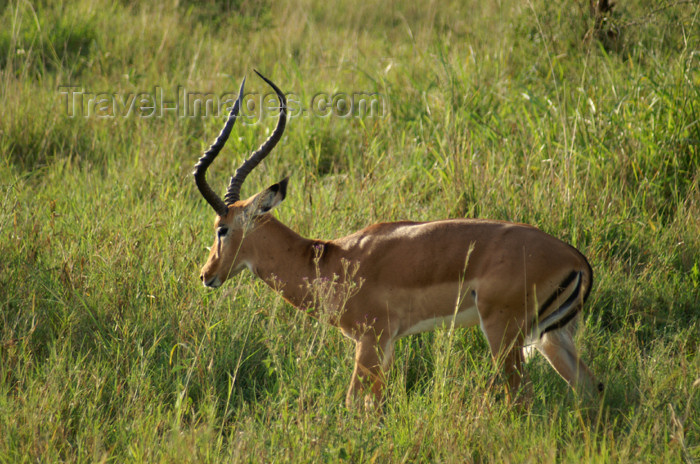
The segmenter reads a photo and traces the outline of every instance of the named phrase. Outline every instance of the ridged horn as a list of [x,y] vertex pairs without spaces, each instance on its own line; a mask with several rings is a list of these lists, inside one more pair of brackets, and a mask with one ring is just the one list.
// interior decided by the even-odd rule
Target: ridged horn
[[206,181],[206,172],[208,168],[224,146],[229,137],[235,122],[238,116],[243,96],[245,81],[245,77],[240,85],[239,95],[230,112],[227,120],[223,128],[214,142],[198,161],[193,172],[196,184],[200,192],[204,198],[212,207],[218,215],[222,217],[227,215],[228,211],[227,205],[212,189]]
[[256,74],[272,87],[277,95],[280,103],[280,115],[275,129],[268,139],[239,167],[231,178],[224,201],[226,205],[232,204],[240,199],[240,191],[243,183],[248,175],[272,150],[282,137],[286,125],[287,113],[287,105],[285,96],[279,88],[272,82],[256,70]]

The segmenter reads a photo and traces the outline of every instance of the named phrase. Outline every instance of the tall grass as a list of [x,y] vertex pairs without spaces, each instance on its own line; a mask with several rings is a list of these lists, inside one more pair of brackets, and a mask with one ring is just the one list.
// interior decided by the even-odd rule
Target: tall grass
[[[617,6],[605,27],[615,28],[614,42],[601,42],[588,33],[594,24],[582,2],[365,2],[362,6],[312,0],[296,3],[213,1],[205,2],[7,2],[3,8],[0,49],[0,462],[58,461],[259,462],[692,462],[700,458],[700,287],[700,87],[698,3],[677,1],[652,8],[636,0]],[[400,341],[383,413],[375,416],[347,410],[342,405],[350,374],[353,350],[338,332],[297,312],[251,275],[240,275],[215,293],[203,290],[197,276],[212,240],[212,213],[195,189],[190,174],[194,162],[220,129],[223,118],[203,117],[85,114],[86,103],[70,118],[65,88],[79,89],[89,97],[124,98],[161,89],[172,100],[180,87],[200,92],[230,92],[257,67],[307,106],[316,93],[380,93],[388,107],[386,114],[344,118],[307,113],[291,120],[281,146],[247,181],[243,196],[291,174],[290,194],[276,215],[307,237],[333,238],[378,221],[472,216],[528,222],[579,247],[594,265],[595,282],[578,341],[585,359],[608,386],[601,403],[580,401],[540,357],[528,363],[535,398],[527,411],[510,410],[489,387],[493,373],[486,344],[478,330],[440,331]],[[265,137],[274,120],[265,117],[259,124],[240,125],[209,175],[210,184],[223,187],[238,162]],[[248,79],[249,92],[267,92],[260,80]]]

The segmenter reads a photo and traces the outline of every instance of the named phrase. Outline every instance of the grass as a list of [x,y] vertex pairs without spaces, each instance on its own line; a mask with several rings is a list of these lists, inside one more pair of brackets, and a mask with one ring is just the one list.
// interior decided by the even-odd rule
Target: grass
[[[651,9],[641,0],[618,5],[605,24],[615,40],[596,40],[585,2],[426,2],[366,2],[361,6],[311,0],[298,3],[212,1],[204,2],[4,2],[0,14],[6,27],[0,33],[0,376],[0,462],[573,462],[693,462],[700,459],[700,122],[700,9],[695,2],[672,1]],[[337,237],[378,221],[472,216],[528,222],[579,247],[591,260],[596,279],[578,341],[586,361],[608,386],[601,404],[579,401],[539,356],[528,364],[535,397],[528,412],[510,410],[488,387],[494,374],[479,330],[440,331],[400,341],[384,414],[374,416],[348,411],[342,405],[351,370],[352,348],[338,332],[299,313],[247,273],[214,292],[203,290],[197,276],[213,236],[213,213],[193,186],[191,168],[221,127],[221,117],[178,117],[172,112],[148,118],[149,108],[124,116],[85,103],[69,118],[66,86],[112,103],[143,93],[173,99],[180,88],[217,95],[233,91],[255,67],[308,107],[316,94],[380,93],[388,109],[384,117],[369,114],[343,117],[307,113],[291,120],[283,142],[243,186],[245,197],[291,173],[289,197],[275,214],[305,236]],[[265,137],[274,120],[264,117],[259,124],[240,125],[208,177],[222,191],[237,162]],[[267,92],[261,81],[250,78],[246,88],[253,93]]]

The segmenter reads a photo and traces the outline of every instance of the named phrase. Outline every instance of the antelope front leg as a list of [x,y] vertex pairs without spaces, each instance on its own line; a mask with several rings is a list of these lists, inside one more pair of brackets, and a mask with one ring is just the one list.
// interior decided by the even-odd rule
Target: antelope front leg
[[346,398],[346,406],[351,410],[361,392],[369,391],[364,397],[364,404],[365,408],[377,407],[381,404],[385,382],[385,373],[392,361],[394,341],[388,337],[375,335],[374,330],[362,336],[356,343],[355,364],[349,389]]

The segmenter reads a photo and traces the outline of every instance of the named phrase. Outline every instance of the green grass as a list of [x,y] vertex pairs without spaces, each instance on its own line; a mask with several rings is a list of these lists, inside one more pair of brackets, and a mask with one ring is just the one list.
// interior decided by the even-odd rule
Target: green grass
[[[485,2],[366,2],[360,6],[311,0],[299,3],[213,1],[203,2],[9,2],[1,3],[0,69],[0,462],[693,462],[700,459],[700,11],[696,2],[668,2],[651,10],[643,0],[619,4],[606,26],[618,34],[613,41],[583,40],[593,24],[584,2],[515,1]],[[535,396],[529,411],[512,410],[488,387],[494,374],[485,342],[477,329],[417,335],[399,342],[384,414],[374,416],[349,411],[342,406],[352,367],[352,348],[339,332],[296,312],[265,285],[244,273],[215,293],[203,289],[197,276],[213,238],[213,213],[197,192],[190,173],[197,159],[219,131],[223,118],[131,115],[70,117],[61,89],[69,86],[122,98],[160,88],[171,100],[180,86],[197,92],[234,92],[245,74],[249,92],[267,92],[251,70],[257,68],[306,105],[316,93],[378,92],[388,104],[386,117],[301,116],[291,119],[284,140],[242,188],[245,197],[291,173],[289,196],[276,215],[307,237],[334,238],[378,221],[470,216],[528,222],[579,247],[593,264],[595,282],[578,341],[585,360],[608,386],[601,404],[579,401],[540,356],[528,363]],[[265,137],[275,120],[267,117],[260,124],[240,125],[207,178],[222,191],[237,163]]]

